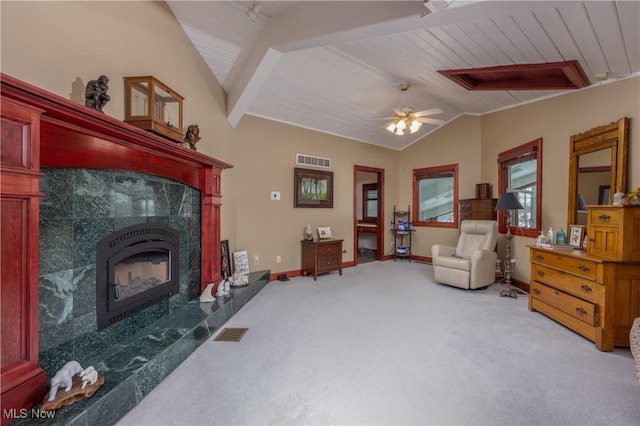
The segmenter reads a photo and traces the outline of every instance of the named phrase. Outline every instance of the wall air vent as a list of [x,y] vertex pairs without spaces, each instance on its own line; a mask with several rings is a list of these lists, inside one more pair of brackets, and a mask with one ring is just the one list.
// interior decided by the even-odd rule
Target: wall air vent
[[316,167],[327,168],[331,168],[331,160],[327,158],[320,157],[307,155],[303,154],[296,154],[296,164]]

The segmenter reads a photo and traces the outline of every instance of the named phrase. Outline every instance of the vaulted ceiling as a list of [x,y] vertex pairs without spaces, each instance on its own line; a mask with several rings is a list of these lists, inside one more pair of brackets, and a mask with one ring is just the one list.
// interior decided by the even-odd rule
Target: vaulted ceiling
[[[640,1],[506,1],[403,1],[167,1],[168,5],[199,53],[227,93],[227,118],[235,127],[245,115],[253,115],[393,149],[402,149],[436,129],[438,125],[426,124],[415,134],[393,135],[383,128],[396,109],[406,105],[419,110],[438,108],[443,112],[432,117],[448,122],[463,114],[481,114],[568,92],[564,90],[494,90],[468,91],[437,71],[558,62],[577,60],[590,85],[640,75]],[[411,84],[405,93],[398,88],[403,81]]]

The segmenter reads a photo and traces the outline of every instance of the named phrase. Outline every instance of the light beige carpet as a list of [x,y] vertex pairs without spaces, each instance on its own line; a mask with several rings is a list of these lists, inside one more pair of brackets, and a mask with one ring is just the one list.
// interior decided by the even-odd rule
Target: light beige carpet
[[516,300],[497,296],[503,286],[499,283],[485,290],[467,291],[433,283],[431,266],[417,262],[372,262],[344,270],[343,278],[335,273],[318,278],[298,277],[286,282],[273,281],[224,326],[250,328],[239,343],[207,341],[120,421],[119,425],[213,425],[330,424],[369,425],[373,424],[506,425],[640,425],[640,384],[636,382],[633,360],[629,349],[619,348],[609,353],[598,352],[594,344],[542,315],[528,311],[526,294]]

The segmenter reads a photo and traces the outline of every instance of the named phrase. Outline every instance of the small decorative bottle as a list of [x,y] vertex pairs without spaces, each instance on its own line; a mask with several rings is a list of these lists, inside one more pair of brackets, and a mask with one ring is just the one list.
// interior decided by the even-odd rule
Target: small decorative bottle
[[556,244],[565,244],[565,241],[566,235],[561,227],[560,229],[556,234]]
[[549,244],[553,244],[554,240],[554,233],[552,227],[550,227],[547,234],[547,243]]
[[619,187],[617,191],[614,195],[613,204],[614,205],[621,205],[623,204],[623,200],[622,198],[624,194],[622,191],[621,192]]

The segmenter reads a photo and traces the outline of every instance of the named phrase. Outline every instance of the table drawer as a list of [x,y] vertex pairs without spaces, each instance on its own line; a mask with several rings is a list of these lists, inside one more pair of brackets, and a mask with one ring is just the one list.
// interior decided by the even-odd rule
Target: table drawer
[[338,258],[334,256],[335,257],[318,257],[318,271],[321,272],[331,271],[336,269],[339,265],[339,260]]
[[597,305],[587,301],[543,284],[536,281],[532,281],[531,296],[542,301],[579,320],[591,326],[597,326]]
[[324,244],[318,246],[317,251],[317,255],[320,259],[320,257],[335,257],[341,254],[341,244]]
[[619,226],[621,222],[622,212],[621,210],[615,210],[604,208],[589,208],[589,219],[591,225],[602,225]]
[[596,304],[604,304],[604,286],[596,282],[574,275],[538,264],[532,264],[531,275],[532,279],[551,286],[575,296],[583,298]]
[[535,250],[531,260],[536,263],[558,269],[593,280],[597,280],[597,270],[598,264],[589,260],[564,255],[559,252],[555,252],[539,250]]

